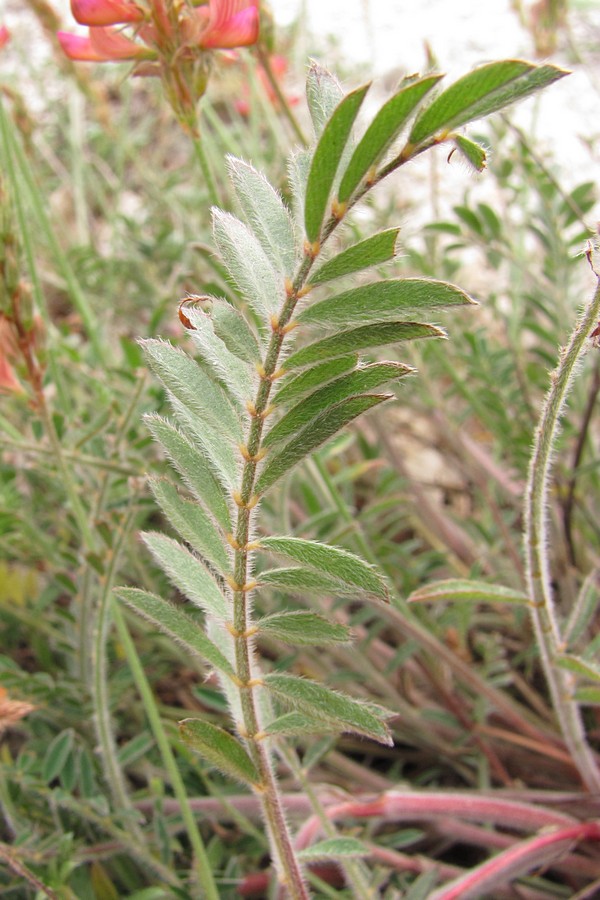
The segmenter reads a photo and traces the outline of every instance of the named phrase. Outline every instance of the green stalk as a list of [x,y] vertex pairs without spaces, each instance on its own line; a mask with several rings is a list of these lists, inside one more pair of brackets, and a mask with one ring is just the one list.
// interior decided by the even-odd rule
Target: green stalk
[[214,879],[210,863],[181,777],[150,686],[143,669],[134,643],[129,633],[124,617],[118,604],[113,602],[111,606],[112,617],[125,652],[127,661],[139,693],[150,725],[176,798],[180,805],[181,813],[194,854],[197,877],[207,900],[219,900],[219,895]]
[[208,193],[211,206],[219,206],[219,199],[217,187],[203,144],[202,138],[199,129],[194,129],[191,134],[191,138],[196,158],[200,166]]
[[552,485],[550,479],[553,455],[560,430],[560,419],[580,361],[586,350],[590,335],[600,316],[600,277],[594,296],[581,315],[572,333],[567,346],[561,351],[558,366],[550,377],[551,385],[544,404],[535,436],[526,492],[524,538],[527,580],[532,620],[540,655],[541,662],[563,738],[584,784],[591,794],[600,792],[600,770],[595,756],[588,743],[578,703],[573,699],[573,675],[558,667],[558,660],[564,648],[563,638],[552,591],[550,545],[547,510]]

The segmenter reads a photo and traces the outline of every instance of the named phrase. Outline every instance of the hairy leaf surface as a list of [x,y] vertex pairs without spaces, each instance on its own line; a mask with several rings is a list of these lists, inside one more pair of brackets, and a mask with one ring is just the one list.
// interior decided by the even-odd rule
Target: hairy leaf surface
[[166,420],[157,415],[146,415],[145,422],[155,439],[161,444],[169,458],[181,474],[186,484],[198,499],[214,517],[221,527],[226,531],[231,530],[231,520],[224,489],[214,474],[204,455],[176,428]]
[[387,600],[387,587],[382,577],[374,568],[359,557],[341,548],[319,542],[293,537],[276,536],[261,538],[260,548],[286,557],[302,565],[310,567],[334,577],[348,585]]
[[280,478],[314,450],[330,438],[354,419],[393,396],[388,394],[371,394],[350,398],[332,407],[314,420],[285,445],[268,456],[256,484],[256,492],[261,495]]
[[393,741],[383,719],[374,714],[372,705],[368,706],[345,695],[333,691],[327,687],[308,680],[281,673],[270,673],[264,677],[265,686],[276,694],[313,717],[333,724],[338,723],[346,730],[361,734],[387,745],[391,746]]
[[330,622],[323,617],[313,612],[302,610],[280,612],[256,621],[260,633],[264,632],[282,641],[295,645],[323,645],[348,642],[352,639],[350,630],[344,625]]
[[142,538],[156,560],[173,583],[190,601],[210,615],[222,620],[228,619],[229,613],[228,606],[218,585],[203,563],[178,542],[159,533],[151,532],[142,534]]
[[446,336],[443,330],[429,324],[401,321],[377,323],[342,332],[309,345],[293,353],[286,361],[286,368],[290,369],[306,367],[321,361],[338,357],[353,351],[360,351],[416,339]]
[[311,275],[308,285],[315,286],[343,276],[385,263],[395,257],[397,239],[400,228],[396,227],[380,232],[353,245],[324,263]]
[[297,318],[299,322],[321,325],[332,329],[355,324],[365,324],[369,321],[378,322],[399,317],[403,315],[428,313],[432,310],[439,308],[473,304],[475,302],[463,291],[447,282],[432,279],[416,278],[384,280],[362,285],[308,306]]
[[217,646],[204,634],[199,624],[183,611],[168,601],[140,589],[123,587],[114,590],[115,595],[155,628],[167,635],[191,654],[198,657],[229,676],[234,676],[233,667]]
[[345,202],[349,199],[371,168],[376,165],[390,147],[413,112],[426,94],[435,86],[443,75],[431,74],[404,86],[381,107],[358,144],[340,183],[338,198],[340,202]]
[[203,719],[196,719],[188,718],[179,722],[179,730],[182,740],[193,750],[197,752],[209,762],[227,775],[246,784],[255,785],[260,781],[260,777],[250,757],[245,749],[235,737],[221,728]]
[[314,153],[308,177],[304,212],[306,236],[310,242],[318,241],[334,179],[344,150],[350,136],[351,130],[365,95],[370,85],[366,85],[355,90],[344,97],[325,126]]
[[307,393],[316,387],[320,386],[355,367],[358,361],[358,356],[353,354],[326,361],[319,364],[293,377],[287,377],[273,399],[276,406],[286,404]]
[[415,371],[408,366],[398,363],[389,362],[372,364],[357,369],[333,381],[311,394],[288,411],[267,433],[263,442],[263,447],[271,447],[294,434],[330,407],[349,397],[356,396],[375,389],[392,380],[398,379]]

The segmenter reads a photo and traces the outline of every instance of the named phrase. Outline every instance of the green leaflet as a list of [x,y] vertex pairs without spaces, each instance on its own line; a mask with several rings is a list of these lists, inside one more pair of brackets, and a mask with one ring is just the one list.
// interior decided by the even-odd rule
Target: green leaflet
[[456,134],[453,139],[456,147],[464,158],[479,172],[483,171],[487,163],[487,155],[485,149],[479,144],[465,137],[464,135]]
[[387,599],[388,594],[386,585],[382,577],[373,567],[357,556],[341,548],[319,542],[293,537],[265,537],[260,540],[260,549],[284,556],[304,566],[310,567],[340,580],[345,584],[383,599]]
[[445,336],[445,332],[437,327],[422,323],[399,321],[377,323],[342,332],[309,345],[293,353],[286,361],[286,369],[301,368],[325,360],[341,356],[354,351],[359,351],[415,339]]
[[186,406],[176,399],[172,399],[172,405],[173,411],[182,429],[189,439],[200,445],[214,474],[227,490],[234,490],[238,483],[239,458],[236,447],[230,442],[223,440],[222,432],[216,427],[191,414]]
[[229,616],[228,605],[216,582],[202,562],[178,542],[159,533],[142,533],[142,538],[156,560],[172,582],[190,601],[210,615],[225,621]]
[[316,719],[321,719],[328,723],[341,725],[343,730],[359,733],[389,746],[393,746],[393,740],[383,720],[384,710],[381,716],[374,715],[372,703],[368,706],[345,695],[335,692],[324,686],[308,680],[281,673],[270,673],[263,678],[266,687],[278,696],[282,697],[294,706]]
[[231,531],[231,521],[225,493],[221,484],[214,475],[212,470],[205,457],[169,422],[157,415],[145,415],[145,423],[155,439],[160,443],[171,461],[180,473],[187,485],[197,498],[225,531]]
[[293,204],[294,215],[299,227],[303,229],[304,215],[304,210],[306,187],[311,160],[311,152],[307,149],[298,149],[290,154],[288,165],[288,175]]
[[223,729],[205,720],[188,718],[179,722],[179,730],[181,738],[191,749],[197,752],[213,765],[229,776],[246,784],[256,786],[260,780],[258,772],[247,752],[238,740]]
[[230,352],[243,361],[253,366],[260,362],[262,357],[261,350],[257,339],[242,314],[225,300],[211,297],[211,306],[210,313],[215,334],[221,339]]
[[321,363],[291,378],[286,377],[282,385],[274,396],[274,404],[278,406],[288,403],[300,396],[346,372],[355,367],[358,361],[358,355],[352,355],[341,357]]
[[356,587],[352,588],[335,578],[322,572],[311,569],[298,567],[265,570],[257,576],[260,585],[302,594],[308,593],[329,594],[336,596],[351,595],[356,595]]
[[233,667],[217,646],[205,635],[198,623],[176,606],[155,595],[139,589],[122,587],[114,590],[115,595],[155,628],[167,635],[191,654],[198,657],[229,676],[234,676]]
[[151,339],[139,341],[149,367],[163,383],[165,387],[188,411],[189,415],[198,417],[200,421],[216,429],[236,443],[242,440],[243,434],[241,423],[224,390],[203,371],[196,362],[180,350],[165,341]]
[[341,836],[323,840],[316,843],[299,851],[299,857],[304,861],[311,861],[332,859],[357,858],[365,857],[371,855],[371,850],[361,841],[353,837]]
[[298,322],[338,328],[343,326],[365,324],[370,321],[376,322],[405,315],[427,313],[434,309],[452,306],[474,304],[473,300],[463,291],[451,284],[443,281],[421,278],[405,278],[384,280],[362,285],[308,306],[297,318]]
[[310,66],[307,76],[306,85],[306,94],[308,107],[316,137],[320,137],[327,122],[344,95],[342,87],[336,77],[326,69],[313,61]]
[[[191,335],[199,357],[203,360],[213,378],[226,387],[229,393],[238,403],[245,412],[247,403],[254,397],[257,382],[256,371],[254,367],[241,360],[229,350],[227,346],[215,332],[211,315],[200,308],[186,307],[185,314],[192,326]],[[212,302],[212,297],[206,297],[205,303],[207,310]]]
[[391,380],[398,379],[414,371],[411,367],[399,363],[388,362],[373,364],[358,368],[328,384],[308,396],[288,411],[266,434],[263,443],[266,448],[274,446],[294,434],[327,409],[343,400],[375,389]]
[[263,322],[268,322],[270,315],[278,311],[285,298],[284,280],[282,275],[275,269],[257,238],[247,226],[234,216],[221,210],[213,208],[213,235],[221,257],[231,277],[245,299]]
[[334,179],[343,153],[350,136],[351,129],[370,84],[357,89],[346,95],[338,105],[325,126],[314,153],[307,181],[304,213],[306,235],[310,242],[318,241]]
[[293,223],[288,210],[277,192],[270,184],[262,173],[240,159],[230,156],[227,161],[230,176],[233,183],[237,199],[247,220],[272,264],[286,277],[293,278],[296,256],[296,242]]
[[291,645],[324,645],[338,643],[348,643],[351,639],[351,632],[346,626],[330,622],[320,615],[304,610],[298,610],[278,613],[259,620],[255,623],[259,629],[259,633],[265,633]]
[[338,734],[344,727],[338,722],[326,722],[312,717],[303,712],[290,712],[279,716],[270,723],[265,729],[266,734],[276,736],[295,736],[309,734],[317,734],[322,735],[328,733]]
[[521,60],[504,60],[483,65],[462,77],[435,98],[431,104],[417,117],[408,139],[410,145],[419,145],[440,132],[446,133],[468,123],[493,113],[565,76],[567,71],[551,65],[538,66]]
[[400,229],[395,227],[376,234],[350,247],[324,263],[310,278],[308,285],[312,287],[343,276],[377,265],[384,263],[395,257],[397,238]]
[[459,579],[447,579],[424,586],[413,592],[408,598],[408,602],[435,602],[440,601],[486,603],[496,603],[529,604],[529,599],[527,595],[504,586],[475,581]]
[[590,660],[585,660],[580,657],[570,654],[563,654],[557,658],[557,663],[561,668],[572,672],[595,682],[600,682],[600,666],[596,663]]
[[211,563],[223,574],[231,574],[231,563],[218,531],[211,518],[198,503],[188,501],[180,496],[175,486],[165,479],[150,478],[149,483],[157,502],[171,524],[188,544]]
[[330,438],[351,421],[363,413],[393,396],[388,394],[370,394],[350,398],[332,407],[315,419],[279,450],[268,456],[256,484],[256,492],[261,495],[280,478],[315,449]]
[[376,165],[394,141],[414,110],[423,98],[443,76],[439,74],[432,74],[415,81],[403,87],[383,105],[374,118],[355,150],[340,183],[337,199],[341,202],[347,202],[371,167]]

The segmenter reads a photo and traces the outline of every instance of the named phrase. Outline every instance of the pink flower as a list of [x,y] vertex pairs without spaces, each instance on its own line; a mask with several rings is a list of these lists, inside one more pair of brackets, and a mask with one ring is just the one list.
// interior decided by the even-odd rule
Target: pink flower
[[198,46],[204,49],[226,49],[252,45],[258,40],[259,28],[259,17],[258,0],[209,0],[208,9],[201,7],[196,11],[198,18],[205,23],[198,39]]
[[71,0],[71,8],[74,18],[81,24],[91,26],[104,26],[125,23],[142,21],[144,17],[142,10],[131,0]]
[[65,54],[72,60],[97,62],[130,60],[148,56],[149,52],[141,45],[129,39],[121,32],[115,29],[102,27],[90,27],[88,37],[60,31],[56,34]]
[[5,25],[0,25],[0,50],[7,43],[10,38],[10,33],[8,29]]

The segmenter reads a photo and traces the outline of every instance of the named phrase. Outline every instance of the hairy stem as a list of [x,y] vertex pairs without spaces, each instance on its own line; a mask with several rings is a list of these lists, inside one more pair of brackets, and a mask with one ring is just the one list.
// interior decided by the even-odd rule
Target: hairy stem
[[553,454],[560,429],[560,419],[575,373],[576,366],[585,351],[588,338],[600,315],[600,278],[593,299],[584,310],[571,335],[568,345],[561,352],[558,366],[551,376],[551,386],[544,404],[535,436],[525,500],[525,527],[524,536],[528,589],[531,600],[530,609],[541,661],[563,737],[584,784],[591,793],[600,792],[600,771],[595,757],[588,743],[578,704],[573,697],[573,675],[558,667],[557,662],[564,647],[551,584],[551,561],[547,509],[551,485],[550,478]]

